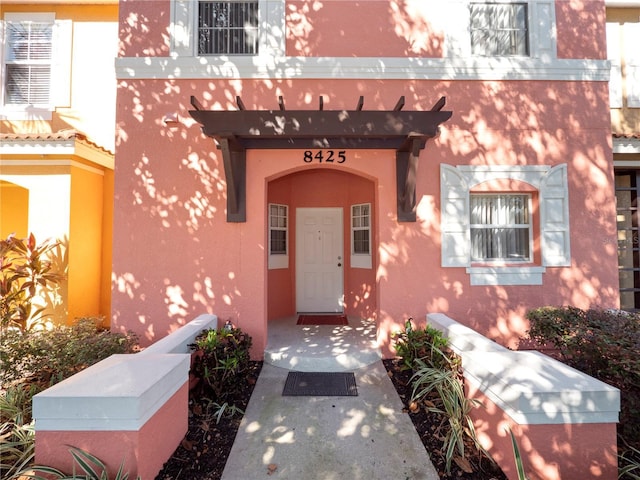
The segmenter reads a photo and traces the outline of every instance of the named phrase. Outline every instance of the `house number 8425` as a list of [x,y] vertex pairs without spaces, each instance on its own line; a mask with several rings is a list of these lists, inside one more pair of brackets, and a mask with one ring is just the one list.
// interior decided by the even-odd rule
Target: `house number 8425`
[[311,163],[315,162],[322,163],[344,163],[346,160],[346,150],[333,151],[335,150],[317,150],[319,151],[306,150],[304,153],[304,163]]

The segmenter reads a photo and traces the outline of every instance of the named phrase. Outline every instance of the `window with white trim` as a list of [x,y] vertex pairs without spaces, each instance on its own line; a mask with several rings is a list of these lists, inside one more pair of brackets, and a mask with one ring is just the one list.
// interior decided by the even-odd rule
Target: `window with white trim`
[[531,196],[524,194],[470,194],[470,203],[471,260],[477,262],[530,262],[532,258],[532,247]]
[[280,204],[269,204],[269,268],[288,268],[288,206]]
[[[440,168],[441,196],[441,261],[443,267],[463,267],[470,276],[471,285],[540,285],[547,267],[566,267],[571,265],[567,165],[546,166],[534,165],[529,166],[517,165],[482,166],[464,165],[454,166],[442,164]],[[532,217],[532,209],[529,203],[526,223],[523,219],[523,208],[508,207],[502,210],[519,213],[507,221],[497,221],[472,223],[472,219],[488,217],[487,213],[471,214],[472,206],[476,204],[472,190],[481,184],[501,180],[513,180],[525,183],[537,191],[538,219]],[[477,232],[476,247],[472,242],[472,226],[484,225],[487,229],[496,228],[496,234],[503,228],[516,228],[524,230],[529,223],[529,262],[525,258],[526,247],[515,243],[510,247],[484,247],[479,240],[484,235]],[[540,255],[533,255],[531,226],[534,220],[539,223]],[[501,241],[505,242],[518,237],[514,234],[505,234]],[[527,235],[520,233],[520,238],[523,243]],[[523,192],[513,192],[513,195],[523,195]],[[494,213],[500,209],[491,207]],[[519,261],[517,255],[524,255]],[[489,256],[497,259],[489,261]]]
[[55,20],[55,13],[5,13],[2,23],[2,97],[0,118],[20,120],[33,118],[50,119],[50,112],[57,106],[70,106],[71,44],[71,20]]
[[49,22],[27,21],[18,22],[8,21],[6,25],[5,42],[6,49],[5,64],[5,104],[14,105],[40,105],[45,106],[49,104],[52,54],[52,43],[53,23]]
[[351,206],[351,266],[354,268],[371,268],[372,264],[371,245],[371,204],[367,203],[365,204],[357,204]]
[[529,56],[528,8],[526,3],[470,3],[470,10],[471,49],[473,55],[482,56]]
[[238,55],[256,55],[258,51],[258,1],[208,1],[200,0],[198,6],[198,55],[219,55],[223,54]]

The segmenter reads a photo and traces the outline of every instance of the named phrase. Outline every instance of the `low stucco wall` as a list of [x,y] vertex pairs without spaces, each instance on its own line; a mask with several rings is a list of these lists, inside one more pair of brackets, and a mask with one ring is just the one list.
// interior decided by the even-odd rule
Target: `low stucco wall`
[[508,429],[515,434],[524,461],[527,474],[531,480],[566,480],[583,479],[616,480],[618,476],[616,438],[616,428],[620,406],[620,394],[619,390],[538,352],[509,350],[443,314],[427,314],[427,324],[442,331],[449,340],[452,349],[461,357],[467,395],[483,403],[471,412],[480,441],[510,479],[517,480],[514,457]]
[[133,479],[138,475],[144,480],[153,480],[183,438],[188,428],[189,373],[191,358],[188,346],[203,329],[217,328],[217,317],[213,315],[202,315],[140,353],[129,355],[113,355],[33,397],[33,416],[36,421],[35,464],[51,466],[71,473],[73,461],[68,449],[72,446],[87,451],[101,460],[113,475],[124,461],[124,469]]

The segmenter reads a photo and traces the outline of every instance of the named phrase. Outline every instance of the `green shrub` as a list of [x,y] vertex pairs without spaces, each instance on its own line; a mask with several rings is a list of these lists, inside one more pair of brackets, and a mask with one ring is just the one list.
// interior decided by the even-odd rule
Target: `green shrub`
[[411,318],[406,322],[404,331],[394,335],[395,341],[394,347],[397,355],[403,360],[403,368],[413,370],[415,366],[416,360],[421,359],[434,367],[447,367],[446,357],[450,356],[452,352],[448,349],[448,341],[442,332],[433,327],[426,325],[424,329],[414,329],[411,324],[412,320]]
[[195,351],[192,372],[199,381],[202,396],[220,405],[229,402],[232,406],[234,397],[246,383],[250,368],[250,349],[252,345],[251,337],[237,328],[206,329],[196,337],[195,343],[189,346]]
[[138,340],[134,333],[123,334],[111,332],[101,327],[102,318],[80,318],[71,326],[55,326],[51,330],[27,331],[11,330],[4,332],[0,340],[0,386],[4,386],[17,382],[25,382],[37,385],[40,390],[48,387],[113,354],[132,353],[137,349]]
[[540,344],[553,346],[558,352],[550,352],[564,363],[619,389],[621,393],[621,410],[618,428],[620,449],[623,453],[620,459],[622,478],[634,478],[631,472],[636,470],[640,459],[640,428],[640,354],[640,315],[616,310],[592,309],[584,310],[566,305],[565,307],[543,307],[531,310],[526,314],[530,324],[528,336]]

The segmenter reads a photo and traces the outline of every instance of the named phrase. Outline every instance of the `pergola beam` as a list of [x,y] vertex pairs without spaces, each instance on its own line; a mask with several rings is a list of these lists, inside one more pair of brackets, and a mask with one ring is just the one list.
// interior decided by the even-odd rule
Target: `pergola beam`
[[392,149],[396,151],[398,221],[415,221],[417,168],[420,150],[424,148],[428,140],[437,136],[440,125],[453,116],[451,111],[441,111],[445,104],[445,97],[440,98],[430,111],[402,111],[406,99],[401,96],[392,111],[363,111],[364,98],[360,96],[355,110],[324,110],[324,97],[319,97],[319,110],[286,110],[283,97],[278,98],[279,110],[247,110],[239,96],[235,99],[239,109],[235,111],[204,110],[195,98],[191,96],[191,104],[196,108],[188,113],[201,124],[203,133],[216,140],[222,152],[227,184],[227,220],[231,222],[246,222],[246,149],[351,149]]

